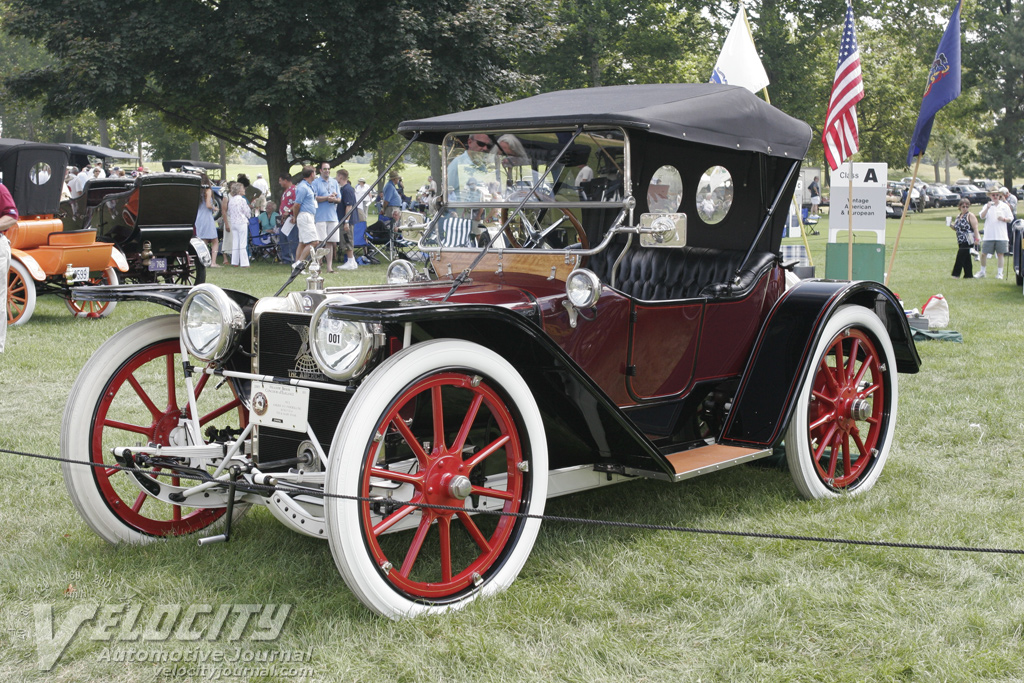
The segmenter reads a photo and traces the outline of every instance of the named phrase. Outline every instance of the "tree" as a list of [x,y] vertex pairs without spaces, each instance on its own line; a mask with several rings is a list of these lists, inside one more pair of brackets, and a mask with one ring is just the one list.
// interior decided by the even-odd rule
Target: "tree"
[[[63,0],[11,0],[5,21],[11,30],[45,46],[54,63],[7,80],[17,95],[44,97],[44,113],[57,116],[88,110],[109,119],[128,107],[159,113],[168,122],[199,136],[212,135],[267,159],[271,178],[288,169],[294,162],[315,159],[306,144],[323,136],[330,142],[348,140],[348,147],[328,161],[337,164],[391,134],[399,120],[489,104],[520,94],[533,84],[514,68],[518,54],[530,47],[543,22],[540,0],[493,0],[482,5],[463,0],[435,0],[429,3],[380,3],[375,0],[350,0],[342,3],[289,5],[286,11],[271,0],[224,0],[200,3],[154,0],[142,6],[131,0],[107,0],[102,3],[68,3]],[[281,13],[270,32],[261,18]],[[360,58],[353,59],[357,40]]]
[[686,3],[645,0],[562,0],[554,4],[554,20],[550,31],[536,49],[525,55],[523,69],[540,76],[541,91],[633,83],[677,82],[706,80],[714,63],[708,48],[714,25],[705,11],[718,7],[712,0]]
[[989,3],[977,3],[964,10],[965,19],[976,29],[965,33],[966,42],[963,58],[965,68],[964,89],[973,88],[980,96],[982,125],[976,147],[964,149],[965,170],[972,175],[1001,176],[1004,186],[1011,187],[1015,177],[1024,175],[1024,157],[1021,152],[1024,141],[1024,5],[1014,0],[994,0]]
[[[6,87],[4,82],[0,79],[0,133],[3,137],[48,142],[79,142],[89,135],[93,122],[80,111],[60,118],[45,118],[40,103],[17,99]],[[25,39],[7,32],[0,20],[0,73],[10,77],[49,65],[52,61],[46,51]],[[5,17],[5,5],[0,1],[0,17]]]

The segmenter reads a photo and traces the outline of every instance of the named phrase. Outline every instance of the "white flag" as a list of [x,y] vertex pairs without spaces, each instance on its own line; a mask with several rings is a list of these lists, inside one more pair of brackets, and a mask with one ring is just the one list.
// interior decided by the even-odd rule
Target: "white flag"
[[757,53],[742,4],[727,37],[715,66],[710,82],[741,86],[755,93],[768,86],[769,80]]

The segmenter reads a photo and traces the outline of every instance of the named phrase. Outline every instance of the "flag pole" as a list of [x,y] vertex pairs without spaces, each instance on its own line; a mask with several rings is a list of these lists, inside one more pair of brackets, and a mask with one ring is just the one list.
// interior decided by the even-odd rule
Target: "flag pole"
[[908,208],[911,201],[912,194],[918,173],[922,155],[917,155],[915,164],[912,176],[912,180],[907,192],[907,196],[898,228],[897,236],[894,245],[889,264],[884,280],[885,286],[888,286],[893,269],[896,255],[904,223],[908,212]]
[[[752,45],[754,44],[752,30],[746,12],[744,11],[744,5],[743,0],[740,0],[739,5],[740,11],[743,11],[743,17]],[[769,104],[771,104],[766,85],[762,90],[765,100]]]
[[848,280],[853,280],[853,232],[852,228],[853,224],[853,163],[851,154],[849,161],[849,185],[848,206],[847,210],[848,214]]

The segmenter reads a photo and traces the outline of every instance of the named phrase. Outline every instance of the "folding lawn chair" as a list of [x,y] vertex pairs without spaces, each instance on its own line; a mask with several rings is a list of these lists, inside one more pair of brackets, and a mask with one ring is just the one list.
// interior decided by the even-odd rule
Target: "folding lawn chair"
[[409,260],[423,260],[423,254],[416,249],[416,243],[403,238],[393,230],[388,219],[380,219],[375,223],[365,229],[365,240],[374,253],[382,259],[390,262],[398,258]]
[[353,242],[355,250],[361,250],[361,257],[367,263],[375,265],[381,263],[374,255],[374,247],[366,240],[367,223],[364,221],[360,221],[354,224],[353,233]]
[[271,234],[266,234],[261,232],[258,218],[252,217],[249,221],[248,228],[251,259],[257,261],[261,260],[271,262],[275,261],[278,257],[278,246]]

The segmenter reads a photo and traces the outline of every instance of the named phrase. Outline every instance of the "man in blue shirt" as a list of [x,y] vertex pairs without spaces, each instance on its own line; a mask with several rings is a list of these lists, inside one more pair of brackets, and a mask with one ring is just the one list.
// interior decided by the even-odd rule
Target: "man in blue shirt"
[[312,181],[312,188],[318,205],[315,216],[316,227],[319,241],[326,244],[326,273],[334,273],[333,266],[334,250],[339,238],[338,232],[334,230],[338,226],[337,211],[337,206],[340,202],[340,190],[336,181],[330,177],[330,165],[324,161],[319,168],[320,172],[319,177]]
[[353,227],[358,216],[357,212],[355,191],[349,180],[349,172],[344,169],[339,169],[336,174],[341,196],[341,200],[337,208],[338,220],[342,223],[339,232],[340,237],[339,244],[339,253],[344,252],[348,260],[338,268],[344,270],[353,270],[357,268],[354,252]]
[[397,187],[399,175],[397,172],[391,172],[389,182],[385,184],[382,198],[383,202],[382,207],[383,216],[392,220],[392,225],[397,226],[401,217],[401,211],[402,199]]
[[315,173],[311,164],[302,168],[302,180],[296,187],[295,200],[292,205],[292,213],[295,219],[299,237],[300,246],[296,255],[297,260],[303,260],[307,254],[316,249],[320,242],[315,222],[315,217],[317,205],[311,181]]

